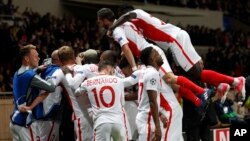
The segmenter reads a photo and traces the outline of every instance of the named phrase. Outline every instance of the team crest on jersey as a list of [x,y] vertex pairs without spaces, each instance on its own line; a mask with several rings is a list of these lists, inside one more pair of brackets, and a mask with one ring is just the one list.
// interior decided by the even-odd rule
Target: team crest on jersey
[[154,78],[153,77],[150,81],[151,86],[152,85],[155,85],[156,83],[156,79]]
[[120,42],[123,38],[121,36],[119,39],[118,37],[118,42]]
[[132,74],[131,76],[132,78],[136,79],[136,75]]

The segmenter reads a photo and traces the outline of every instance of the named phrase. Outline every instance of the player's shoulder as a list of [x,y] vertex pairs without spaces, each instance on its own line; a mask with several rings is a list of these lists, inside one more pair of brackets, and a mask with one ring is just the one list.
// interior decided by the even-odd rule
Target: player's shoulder
[[143,68],[145,77],[159,77],[159,73],[155,68],[151,67],[148,67],[144,69]]
[[123,27],[124,29],[124,22],[122,25],[118,26],[114,29],[113,33],[117,33],[122,32],[124,31]]
[[84,66],[82,65],[75,64],[77,65],[74,65],[73,69],[75,70],[79,70],[84,69]]

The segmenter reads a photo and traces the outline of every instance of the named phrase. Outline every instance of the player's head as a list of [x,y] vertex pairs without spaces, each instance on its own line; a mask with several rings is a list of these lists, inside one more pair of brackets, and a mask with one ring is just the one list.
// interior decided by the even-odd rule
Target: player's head
[[154,49],[152,48],[154,47],[149,47],[141,51],[141,54],[140,59],[143,64],[147,66],[149,65],[158,68],[163,64],[163,61],[159,53]]
[[64,64],[67,62],[71,62],[75,61],[75,55],[74,51],[71,47],[67,46],[62,46],[62,47],[58,49],[58,54],[59,58],[63,65]]
[[128,4],[124,4],[120,6],[119,6],[117,11],[118,17],[119,17],[124,14],[135,9],[134,8],[132,5]]
[[105,73],[103,74],[113,75],[115,70],[114,68],[115,66],[113,62],[107,60],[103,60],[101,61],[100,61],[98,65],[98,69],[99,73]]
[[111,9],[107,8],[104,8],[100,9],[97,13],[97,19],[99,24],[106,29],[108,29],[113,23],[115,19],[115,15],[113,11]]
[[119,60],[119,56],[117,52],[111,50],[107,50],[103,52],[100,57],[100,60],[107,60],[114,63],[116,66],[118,64]]
[[81,53],[81,55],[83,59],[85,64],[98,64],[99,60],[97,51],[93,49],[90,49],[86,50],[87,51]]
[[58,51],[59,50],[54,50],[51,55],[52,64],[54,64],[59,66],[63,65],[62,64],[59,58]]
[[31,44],[27,45],[21,48],[19,53],[20,55],[21,61],[22,59],[22,64],[26,66],[31,66],[29,67],[34,68],[38,66],[40,58],[35,46]]
[[[133,72],[132,68],[126,58],[126,57],[123,56],[120,61],[119,66],[119,67],[122,71],[123,73],[126,77],[131,75]],[[136,57],[134,57],[136,64],[138,62]]]

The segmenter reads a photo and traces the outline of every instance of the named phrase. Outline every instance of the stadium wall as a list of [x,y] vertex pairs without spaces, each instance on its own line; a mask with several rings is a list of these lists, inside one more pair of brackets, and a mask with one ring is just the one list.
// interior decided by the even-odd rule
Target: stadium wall
[[[60,3],[60,0],[13,0],[13,4],[16,6],[19,6],[18,12],[22,12],[27,8],[25,7],[32,8],[33,12],[38,12],[39,14],[43,15],[49,12],[54,15],[57,16],[62,16],[64,13],[62,6]],[[8,0],[4,0],[6,1]]]

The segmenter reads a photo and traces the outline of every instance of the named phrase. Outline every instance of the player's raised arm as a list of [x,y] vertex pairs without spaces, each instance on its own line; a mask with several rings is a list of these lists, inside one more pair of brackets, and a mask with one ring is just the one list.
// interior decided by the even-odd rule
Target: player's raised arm
[[122,51],[124,54],[126,58],[131,66],[133,71],[137,70],[136,64],[134,58],[134,57],[128,45],[129,44],[124,44],[122,47]]

